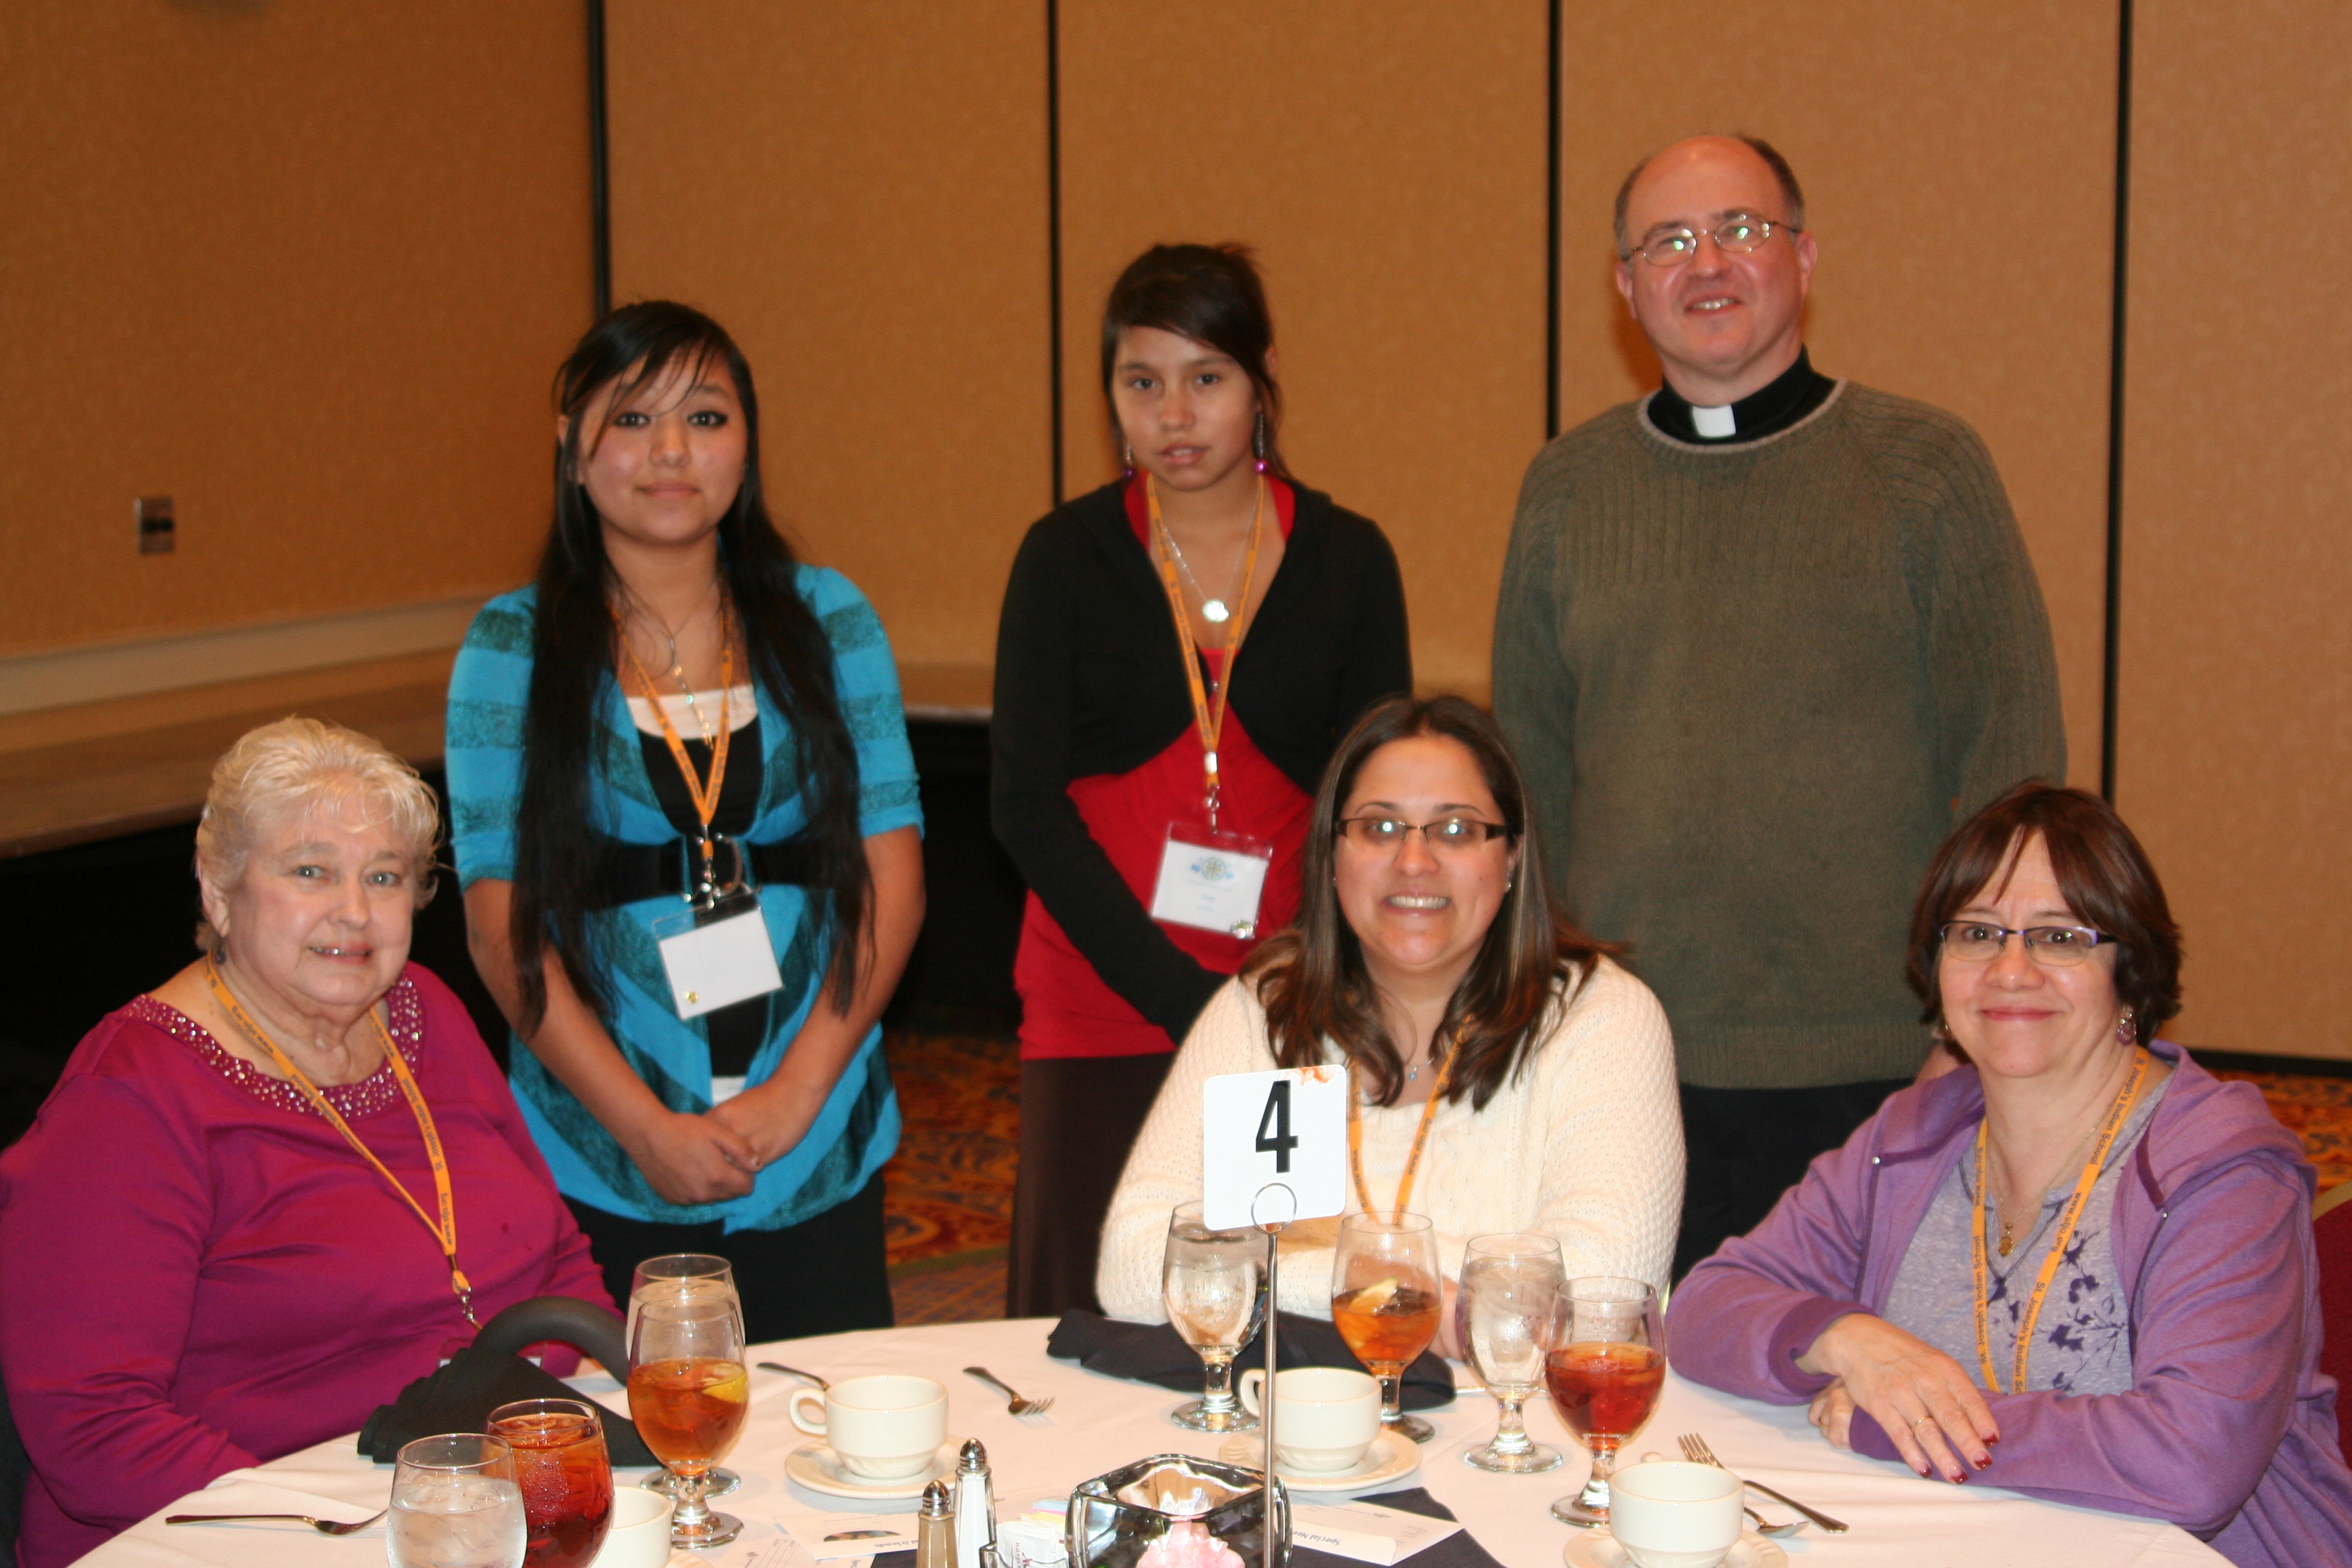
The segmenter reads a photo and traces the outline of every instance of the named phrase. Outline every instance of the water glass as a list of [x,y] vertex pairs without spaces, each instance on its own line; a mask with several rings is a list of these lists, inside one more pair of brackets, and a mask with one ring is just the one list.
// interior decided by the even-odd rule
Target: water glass
[[1163,1258],[1163,1293],[1171,1325],[1204,1362],[1205,1384],[1202,1397],[1171,1413],[1171,1419],[1181,1427],[1202,1432],[1234,1432],[1255,1428],[1260,1421],[1239,1405],[1233,1389],[1234,1359],[1261,1328],[1267,1307],[1265,1296],[1266,1235],[1254,1228],[1214,1230],[1204,1223],[1201,1201],[1179,1205],[1172,1212]]
[[[635,1267],[624,1331],[624,1343],[631,1343],[641,1302],[649,1297],[716,1293],[734,1302],[740,1319],[740,1301],[728,1258],[704,1254],[671,1254],[646,1259]],[[704,1497],[718,1498],[737,1490],[741,1478],[730,1469],[714,1468],[706,1479]],[[677,1477],[666,1468],[655,1468],[639,1482],[646,1489],[675,1498]],[[623,1369],[610,1369],[617,1378]]]
[[483,1434],[450,1434],[415,1439],[397,1453],[390,1505],[387,1548],[391,1568],[522,1568],[526,1546],[525,1513],[511,1448],[501,1438]]
[[491,1411],[488,1428],[511,1447],[524,1504],[528,1542],[526,1568],[588,1568],[600,1551],[611,1524],[614,1493],[608,1451],[597,1406],[574,1399],[538,1398],[508,1403]]
[[1522,1419],[1525,1401],[1543,1389],[1547,1352],[1550,1350],[1557,1294],[1565,1279],[1561,1252],[1553,1238],[1533,1232],[1475,1237],[1467,1243],[1457,1297],[1459,1332],[1467,1360],[1499,1405],[1497,1432],[1486,1446],[1464,1453],[1465,1464],[1498,1473],[1525,1474],[1550,1470],[1564,1462],[1560,1450],[1530,1440]]

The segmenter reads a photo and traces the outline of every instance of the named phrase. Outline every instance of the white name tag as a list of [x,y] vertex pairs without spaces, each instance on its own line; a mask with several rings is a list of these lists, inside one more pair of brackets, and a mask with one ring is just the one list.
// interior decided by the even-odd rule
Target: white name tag
[[1262,893],[1272,858],[1272,847],[1260,840],[1180,824],[1170,827],[1150,910],[1153,919],[1249,940],[1255,936]]
[[1203,1085],[1203,1220],[1214,1229],[1339,1215],[1346,1205],[1347,1074],[1340,1067],[1316,1068],[1212,1077]]
[[652,923],[679,1017],[688,1018],[782,988],[782,981],[762,914],[755,899],[746,896],[723,900],[711,911],[688,911],[657,919]]

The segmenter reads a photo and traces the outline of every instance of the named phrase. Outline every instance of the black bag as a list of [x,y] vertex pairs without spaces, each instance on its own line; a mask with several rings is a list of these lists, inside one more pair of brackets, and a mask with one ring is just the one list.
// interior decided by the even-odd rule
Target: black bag
[[[1150,1325],[1108,1319],[1081,1308],[1065,1313],[1048,1338],[1048,1355],[1076,1361],[1091,1372],[1149,1383],[1181,1392],[1199,1392],[1204,1376],[1201,1359],[1170,1324]],[[1325,1366],[1361,1369],[1331,1322],[1285,1312],[1279,1314],[1277,1353],[1280,1367]],[[1451,1371],[1444,1359],[1426,1351],[1404,1370],[1399,1403],[1410,1411],[1450,1405],[1455,1394]],[[1263,1332],[1236,1356],[1235,1369],[1264,1364]]]
[[[627,1364],[620,1319],[575,1297],[544,1296],[520,1302],[499,1313],[479,1331],[473,1344],[457,1352],[446,1365],[403,1387],[394,1403],[377,1407],[364,1425],[358,1438],[359,1451],[379,1464],[390,1464],[405,1443],[437,1434],[484,1431],[490,1412],[500,1405],[522,1399],[582,1397],[557,1378],[516,1352],[527,1346],[550,1341],[569,1343],[624,1377]],[[656,1465],[630,1419],[600,1407],[606,1445],[614,1467]]]

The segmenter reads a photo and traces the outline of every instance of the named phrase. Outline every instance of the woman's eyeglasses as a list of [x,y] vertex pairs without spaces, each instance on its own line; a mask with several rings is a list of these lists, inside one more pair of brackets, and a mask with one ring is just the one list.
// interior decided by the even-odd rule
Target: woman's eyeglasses
[[1410,835],[1419,832],[1429,848],[1438,851],[1466,851],[1475,849],[1496,837],[1508,837],[1509,830],[1504,826],[1465,816],[1450,816],[1420,825],[1384,816],[1368,816],[1343,819],[1337,825],[1343,836],[1358,847],[1373,850],[1399,849]]
[[1944,953],[1957,961],[1970,963],[1988,963],[1999,958],[2011,936],[2021,938],[2029,960],[2044,966],[2065,967],[2083,963],[2101,942],[2113,940],[2090,928],[2069,926],[2042,926],[2016,931],[1980,921],[1948,921],[1939,928]]

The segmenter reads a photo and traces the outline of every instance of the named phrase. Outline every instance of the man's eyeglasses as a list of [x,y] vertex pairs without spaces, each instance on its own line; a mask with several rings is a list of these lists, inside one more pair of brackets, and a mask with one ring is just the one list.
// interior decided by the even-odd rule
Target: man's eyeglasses
[[1656,232],[1643,239],[1624,259],[1636,253],[1656,267],[1668,268],[1686,263],[1696,255],[1701,238],[1711,238],[1720,251],[1740,255],[1756,250],[1777,231],[1801,232],[1800,226],[1740,215],[1724,220],[1710,229],[1676,228]]
[[1409,836],[1418,831],[1430,849],[1440,851],[1468,851],[1477,848],[1495,837],[1507,837],[1509,830],[1503,826],[1467,816],[1450,816],[1423,824],[1414,824],[1385,816],[1370,816],[1342,819],[1338,826],[1344,837],[1358,847],[1371,850],[1392,851],[1402,847]]
[[2029,960],[2047,967],[2070,967],[2085,962],[2098,944],[2113,939],[2087,927],[2045,926],[2015,931],[1979,921],[1950,921],[1939,927],[1944,953],[1957,961],[1970,963],[1990,963],[2000,955],[2010,936],[2021,937]]

